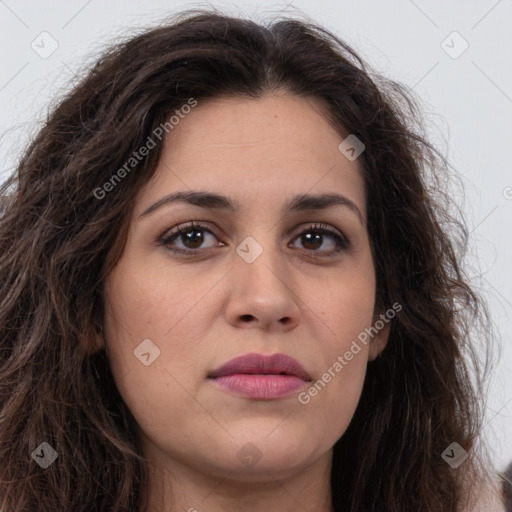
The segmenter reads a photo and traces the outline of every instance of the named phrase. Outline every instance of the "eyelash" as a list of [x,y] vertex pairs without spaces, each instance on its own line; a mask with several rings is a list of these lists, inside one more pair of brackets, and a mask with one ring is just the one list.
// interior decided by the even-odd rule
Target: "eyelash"
[[[169,247],[169,244],[181,236],[182,234],[197,230],[201,231],[205,231],[213,235],[218,238],[214,231],[204,224],[191,222],[175,227],[171,231],[167,231],[159,238],[159,243],[164,246],[170,251],[175,254],[179,254],[191,256],[205,249],[181,249]],[[324,224],[320,223],[314,223],[298,234],[294,239],[295,240],[306,233],[313,232],[319,234],[328,235],[332,237],[338,247],[328,254],[322,256],[311,254],[312,257],[326,258],[335,256],[339,253],[346,250],[350,247],[350,243],[347,238],[339,234]],[[309,252],[326,252],[304,249]]]

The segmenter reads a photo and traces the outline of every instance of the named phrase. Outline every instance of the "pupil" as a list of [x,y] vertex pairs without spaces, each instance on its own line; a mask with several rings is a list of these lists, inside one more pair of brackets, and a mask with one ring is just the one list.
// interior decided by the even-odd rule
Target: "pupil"
[[203,236],[200,230],[194,230],[186,233],[185,236],[186,236],[185,245],[189,244],[187,243],[192,243],[193,245],[194,246],[190,248],[196,248],[202,244],[203,240]]
[[315,249],[321,246],[321,239],[322,235],[317,233],[315,234],[307,234],[303,236],[303,243],[305,246],[309,243],[314,245],[314,247],[308,247]]

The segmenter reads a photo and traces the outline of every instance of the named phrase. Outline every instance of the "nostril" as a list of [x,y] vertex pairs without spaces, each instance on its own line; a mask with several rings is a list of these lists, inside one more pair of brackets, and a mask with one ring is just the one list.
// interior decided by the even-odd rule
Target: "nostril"
[[247,315],[242,315],[241,318],[243,321],[249,321],[253,319],[252,315],[246,314]]

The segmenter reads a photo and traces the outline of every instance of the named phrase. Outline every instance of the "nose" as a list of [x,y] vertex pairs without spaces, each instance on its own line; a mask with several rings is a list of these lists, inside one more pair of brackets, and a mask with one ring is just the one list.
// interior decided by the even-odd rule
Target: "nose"
[[234,258],[234,266],[229,275],[229,298],[226,310],[227,321],[233,326],[243,328],[259,328],[268,331],[289,331],[298,325],[300,318],[299,299],[298,290],[292,281],[288,258],[277,249],[265,248],[262,243],[263,252],[251,263],[236,252]]

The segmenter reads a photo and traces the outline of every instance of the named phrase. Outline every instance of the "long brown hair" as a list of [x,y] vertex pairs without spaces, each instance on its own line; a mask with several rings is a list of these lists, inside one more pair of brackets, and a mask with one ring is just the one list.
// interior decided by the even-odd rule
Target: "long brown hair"
[[[334,446],[332,473],[333,505],[336,511],[451,512],[462,508],[470,485],[487,475],[485,454],[478,447],[481,427],[490,330],[485,306],[469,285],[460,263],[469,238],[463,223],[450,206],[447,161],[426,138],[417,101],[408,88],[373,72],[347,44],[322,27],[295,19],[275,20],[266,26],[213,11],[188,11],[168,22],[109,48],[51,112],[44,126],[22,155],[16,171],[0,190],[7,199],[0,221],[0,511],[145,511],[148,470],[136,438],[133,418],[116,389],[105,352],[93,344],[103,320],[102,282],[122,254],[135,194],[153,176],[161,151],[160,143],[101,198],[97,192],[174,112],[186,103],[230,94],[255,99],[276,90],[322,101],[340,137],[354,133],[367,147],[360,157],[366,187],[368,226],[377,277],[377,305],[382,311],[397,301],[404,308],[393,320],[388,345],[380,357],[369,364],[362,396],[349,428]],[[470,454],[459,470],[451,468],[440,455],[454,441]],[[42,469],[32,454],[45,441],[59,456],[48,468]],[[471,339],[476,332],[479,336],[479,350]]]

